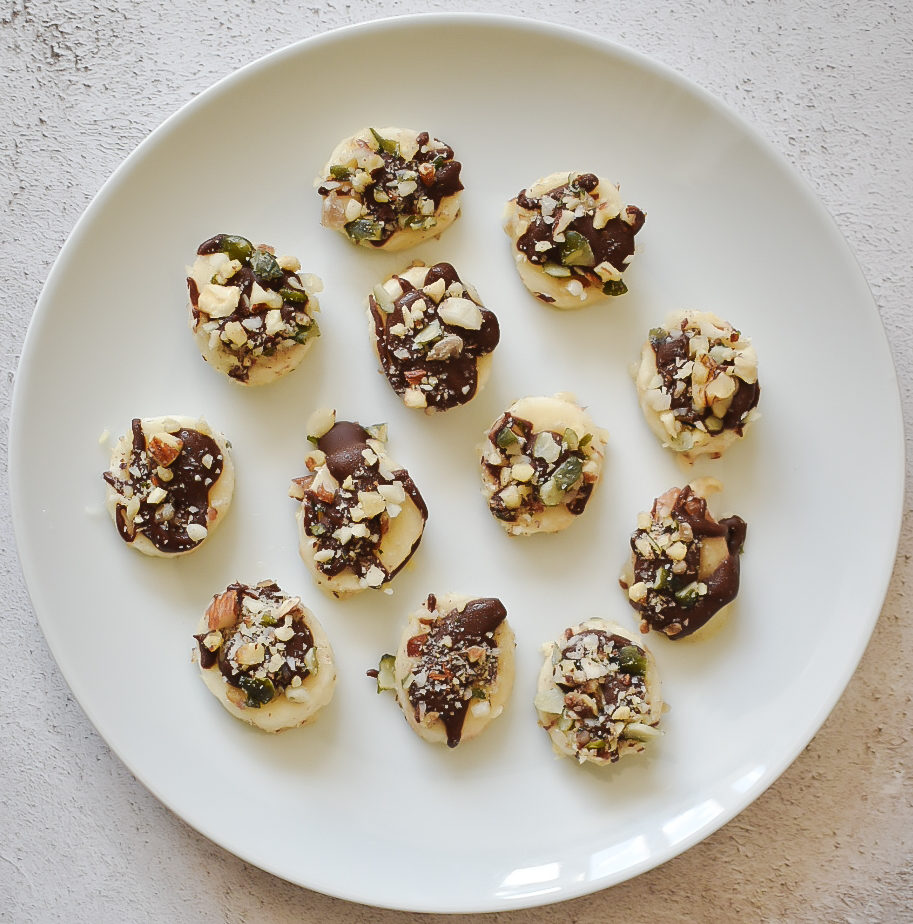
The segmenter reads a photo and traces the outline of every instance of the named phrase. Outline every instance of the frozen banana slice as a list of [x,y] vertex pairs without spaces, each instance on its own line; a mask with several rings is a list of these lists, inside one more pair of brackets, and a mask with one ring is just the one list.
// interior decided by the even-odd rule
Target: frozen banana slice
[[424,409],[428,412],[443,411],[469,402],[487,380],[492,352],[499,342],[500,334],[497,317],[483,306],[476,290],[462,281],[452,265],[442,262],[430,267],[417,263],[401,273],[393,275],[384,283],[375,287],[368,301],[373,346],[390,385],[408,407]]
[[494,598],[476,598],[451,593],[439,596],[431,594],[423,605],[411,615],[395,658],[389,655],[382,657],[378,674],[378,690],[393,689],[410,727],[422,738],[433,743],[445,743],[451,748],[478,735],[503,712],[513,686],[515,641],[502,602]]
[[492,514],[510,535],[526,535],[538,532],[555,532],[567,528],[584,510],[600,476],[608,433],[597,426],[571,395],[560,394],[552,397],[529,397],[518,400],[490,427],[482,447],[481,472],[483,491]]
[[310,723],[333,696],[336,674],[332,648],[320,624],[298,598],[284,593],[276,583],[268,580],[251,587],[237,582],[215,597],[201,620],[193,657],[199,664],[204,683],[231,715],[268,732],[276,732]]
[[186,554],[200,546],[223,519],[230,506],[234,484],[234,471],[228,441],[220,434],[212,430],[205,420],[186,417],[159,417],[133,420],[130,434],[120,438],[113,449],[109,470],[102,475],[107,485],[106,506],[123,540],[147,555],[169,557]]
[[740,580],[740,553],[746,537],[747,525],[739,516],[730,516],[716,521],[708,511],[706,498],[723,487],[716,479],[702,478],[683,488],[672,488],[656,499],[650,513],[643,512],[638,515],[637,528],[631,539],[632,556],[621,579],[631,604],[641,615],[641,633],[654,629],[673,639],[683,638],[698,630],[734,600],[738,593]]
[[323,410],[314,413],[308,424],[308,437],[317,446],[304,458],[309,474],[293,481],[289,494],[301,502],[297,514],[300,554],[322,589],[341,599],[368,588],[378,588],[389,582],[409,560],[420,543],[428,514],[425,502],[407,471],[397,466],[386,453],[386,427],[382,425],[366,429],[357,423],[335,420],[335,411]]
[[204,359],[218,371],[245,385],[267,384],[297,368],[320,333],[315,316],[319,309],[316,294],[324,287],[319,277],[300,273],[300,260],[290,256],[275,257],[272,247],[262,244],[256,247],[244,237],[220,234],[200,244],[194,264],[188,268],[189,324]]
[[591,173],[552,173],[535,183],[506,204],[503,227],[512,241],[516,267],[525,286],[540,300],[558,309],[576,309],[607,296],[617,296],[628,292],[622,277],[635,253],[634,238],[644,224],[645,215],[637,206],[624,206],[617,186]]
[[316,184],[323,199],[322,224],[347,236],[353,243],[390,251],[399,251],[416,245],[427,238],[436,237],[456,219],[460,211],[461,167],[449,145],[423,132],[390,127],[378,130],[366,128],[341,142],[333,152]]
[[554,749],[558,754],[574,757],[580,763],[611,764],[624,755],[643,751],[645,742],[660,735],[656,727],[663,711],[660,682],[653,656],[622,628],[601,618],[592,618],[565,630],[562,637],[543,646],[544,662],[540,672],[534,703],[540,725],[548,731]]
[[760,391],[757,356],[751,342],[730,324],[707,312],[685,311],[670,316],[665,327],[652,329],[644,346],[635,379],[641,408],[650,427],[662,443],[690,462],[701,456],[719,457],[733,443],[742,437],[746,426],[756,417]]

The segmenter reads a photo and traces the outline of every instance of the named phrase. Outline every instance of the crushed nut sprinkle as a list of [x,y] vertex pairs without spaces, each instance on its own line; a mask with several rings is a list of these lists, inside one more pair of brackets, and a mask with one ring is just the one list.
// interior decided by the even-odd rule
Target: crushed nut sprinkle
[[730,325],[707,313],[685,313],[671,329],[657,328],[650,331],[649,342],[655,356],[657,373],[646,386],[642,402],[658,414],[674,449],[687,451],[725,431],[733,431],[740,436],[751,412],[758,405],[760,390],[757,379],[757,358],[751,342]]
[[628,290],[621,278],[635,251],[634,238],[645,222],[645,214],[635,206],[621,207],[618,198],[601,199],[599,191],[600,179],[592,173],[576,174],[570,173],[565,183],[537,196],[531,196],[528,189],[521,190],[516,199],[517,205],[528,212],[527,226],[517,242],[517,248],[529,261],[551,276],[569,280],[567,286],[571,293],[583,297],[585,289],[595,286],[610,296],[622,295]]
[[191,305],[193,331],[208,333],[210,349],[223,349],[234,357],[235,364],[227,374],[242,383],[248,380],[251,367],[262,357],[272,357],[279,351],[303,344],[320,334],[314,315],[314,305],[307,290],[320,287],[314,280],[299,275],[300,263],[296,258],[274,256],[272,247],[261,244],[256,247],[246,238],[220,233],[201,244],[187,280]]
[[656,726],[656,722],[650,719],[651,708],[646,685],[647,657],[645,651],[627,638],[583,625],[577,631],[566,629],[563,644],[553,643],[551,649],[552,681],[555,686],[536,695],[536,705],[539,710],[554,717],[552,722],[570,743],[579,762],[594,758],[616,762],[620,755],[620,745],[635,746],[644,727]]
[[438,610],[436,597],[432,593],[424,605],[429,614],[422,621],[428,630],[409,639],[406,652],[414,661],[408,674],[400,680],[414,709],[415,720],[420,723],[436,716],[446,727],[448,747],[454,748],[459,744],[467,712],[476,706],[490,702],[490,691],[497,678],[500,651],[495,641],[495,632],[506,617],[506,610],[499,600],[492,598],[475,599],[461,608],[443,614]]
[[400,515],[408,497],[427,520],[427,507],[407,471],[394,468],[384,446],[385,429],[383,425],[366,429],[355,423],[337,420],[329,430],[316,439],[318,458],[322,458],[311,474],[295,480],[289,493],[303,504],[305,533],[314,540],[314,559],[319,570],[330,578],[349,568],[358,576],[366,587],[380,587],[396,574],[386,568],[380,557],[380,547],[391,521]]
[[422,285],[414,285],[402,276],[395,276],[383,286],[377,286],[369,298],[369,307],[373,319],[379,357],[384,373],[396,393],[403,397],[408,406],[444,410],[467,403],[475,394],[478,386],[478,358],[493,351],[500,338],[498,321],[493,313],[485,309],[473,287],[463,284],[452,264],[439,263],[427,269]]
[[489,432],[482,464],[489,477],[500,486],[491,497],[489,504],[492,514],[500,520],[513,523],[523,514],[537,513],[547,507],[562,504],[575,516],[584,511],[598,476],[598,468],[592,459],[590,447],[594,435],[568,429],[561,433],[549,431],[534,431],[532,422],[505,413],[495,423]]
[[436,214],[442,200],[464,189],[460,180],[461,164],[454,159],[454,152],[448,145],[424,132],[418,133],[413,144],[404,150],[399,141],[384,138],[371,128],[371,139],[355,138],[355,154],[343,163],[331,165],[330,176],[325,177],[318,188],[318,193],[327,199],[324,209],[324,223],[342,228],[353,242],[381,246],[395,233],[405,230],[425,230],[435,227],[438,220]]
[[230,585],[225,592],[215,597],[207,613],[209,630],[194,636],[197,641],[201,668],[209,669],[217,665],[225,681],[230,687],[229,697],[236,705],[259,709],[290,688],[297,689],[306,678],[318,671],[317,651],[299,598],[286,595],[273,581],[264,581],[253,587],[238,583]]
[[687,486],[682,489],[676,488],[656,499],[650,514],[642,513],[638,518],[638,528],[630,538],[633,557],[633,583],[626,587],[629,601],[641,616],[641,631],[657,630],[674,639],[685,637],[703,626],[720,609],[738,594],[740,569],[739,555],[748,528],[741,518],[734,516],[717,521],[708,513],[706,500]]
[[[173,431],[155,435],[147,442],[141,419],[132,420],[132,443],[130,455],[101,476],[119,497],[115,510],[115,523],[124,542],[132,543],[138,534],[144,535],[160,552],[179,553],[192,549],[206,538],[211,516],[209,501],[210,491],[223,472],[223,456],[214,438],[193,429],[175,427]],[[211,461],[209,467],[202,464],[207,455]]]

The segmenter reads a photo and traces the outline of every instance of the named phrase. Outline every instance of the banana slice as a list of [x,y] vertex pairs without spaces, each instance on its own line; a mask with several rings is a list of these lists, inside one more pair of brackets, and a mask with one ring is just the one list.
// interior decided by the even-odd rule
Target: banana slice
[[643,512],[638,515],[637,528],[631,539],[632,556],[620,581],[631,603],[641,616],[641,632],[660,631],[673,639],[683,638],[695,632],[730,604],[738,594],[740,579],[740,553],[746,537],[747,525],[739,516],[726,517],[717,522],[708,511],[707,497],[723,488],[719,481],[703,477],[682,488],[672,488],[656,499],[650,513]]
[[340,599],[366,589],[383,587],[404,567],[420,544],[428,514],[425,502],[407,471],[397,466],[386,453],[386,425],[365,429],[355,422],[337,421],[333,410],[318,410],[308,422],[308,436],[317,446],[304,458],[309,474],[293,481],[288,494],[301,502],[297,514],[300,554],[322,589]]
[[494,314],[484,308],[474,287],[462,282],[452,265],[440,262],[431,267],[417,263],[376,287],[368,299],[368,311],[373,347],[390,385],[408,407],[424,409],[428,412],[441,411],[464,404],[471,400],[487,379],[492,353],[500,338],[498,321]]
[[538,532],[555,532],[567,528],[584,510],[600,476],[608,434],[596,425],[572,395],[560,394],[551,397],[529,397],[518,400],[493,423],[482,446],[481,471],[483,490],[492,514],[510,535],[527,535]]
[[320,333],[315,317],[320,308],[316,296],[324,286],[315,275],[300,274],[300,260],[290,256],[274,257],[272,247],[261,244],[256,247],[244,237],[220,234],[200,244],[194,266],[188,267],[189,323],[203,357],[210,365],[236,382],[247,385],[266,385],[298,367]]
[[645,742],[662,734],[656,729],[663,711],[660,681],[653,656],[622,627],[600,618],[590,618],[580,624],[568,628],[558,640],[543,645],[544,662],[540,672],[534,703],[540,725],[548,731],[554,750],[559,754],[573,757],[580,763],[609,764],[628,754],[642,752]]
[[[445,743],[451,748],[478,735],[503,712],[513,687],[515,638],[502,603],[494,598],[476,598],[451,593],[440,596],[429,595],[425,604],[410,615],[390,676],[378,676],[378,689],[393,689],[409,725],[420,737],[432,743]],[[394,660],[386,655],[380,664],[384,674],[385,661]]]
[[591,173],[559,172],[538,180],[507,203],[504,214],[504,229],[513,242],[516,267],[524,284],[534,296],[556,309],[576,309],[607,296],[618,296],[628,291],[622,277],[635,253],[634,237],[644,224],[645,214],[635,206],[624,206],[617,186]]
[[252,587],[238,583],[230,585],[223,593],[216,595],[200,622],[193,655],[200,666],[203,681],[224,707],[234,716],[267,732],[276,732],[310,723],[333,696],[336,674],[332,648],[320,624],[298,598],[284,593],[275,582],[267,580]]
[[455,220],[460,211],[461,167],[449,145],[425,132],[389,127],[381,129],[365,128],[343,141],[336,147],[315,184],[323,198],[322,225],[345,234],[352,243],[389,251],[399,251],[416,245],[426,239],[437,236]]
[[701,456],[720,457],[727,448],[742,437],[747,426],[757,415],[759,395],[757,356],[751,342],[730,324],[707,312],[684,311],[670,315],[665,327],[652,329],[642,351],[640,364],[635,377],[640,404],[648,424],[663,444],[691,463]]
[[152,556],[173,557],[191,552],[202,544],[223,519],[230,506],[234,485],[234,471],[228,441],[201,419],[176,416],[132,420],[131,434],[120,437],[113,450],[109,470],[102,475],[107,485],[106,506],[122,539],[140,552]]

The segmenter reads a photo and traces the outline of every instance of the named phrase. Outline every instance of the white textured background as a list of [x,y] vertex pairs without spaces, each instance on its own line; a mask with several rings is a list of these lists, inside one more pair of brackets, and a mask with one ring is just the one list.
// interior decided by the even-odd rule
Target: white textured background
[[[185,101],[240,65],[299,38],[345,24],[396,14],[455,9],[445,0],[295,3],[272,0],[148,3],[141,0],[4,0],[0,5],[0,203],[0,335],[6,347],[0,354],[0,462],[6,484],[7,426],[12,385],[25,328],[50,265],[76,220],[108,175],[144,136]],[[902,387],[906,418],[913,414],[913,221],[913,4],[908,0],[729,2],[725,0],[581,2],[539,0],[500,9],[588,29],[660,59],[726,101],[761,130],[818,191],[857,254],[887,329]],[[0,498],[0,631],[4,652],[0,676],[0,921],[190,921],[403,922],[414,917],[356,906],[291,886],[238,860],[202,838],[164,808],[129,774],[94,731],[70,695],[38,631],[15,556],[6,490]],[[631,882],[593,896],[538,910],[493,915],[498,924],[528,922],[829,921],[913,921],[913,630],[907,598],[913,535],[908,496],[900,550],[884,610],[856,675],[823,729],[779,781],[739,817],[686,854]],[[490,3],[469,0],[461,9],[494,12]],[[862,422],[848,422],[846,438],[861,438]]]

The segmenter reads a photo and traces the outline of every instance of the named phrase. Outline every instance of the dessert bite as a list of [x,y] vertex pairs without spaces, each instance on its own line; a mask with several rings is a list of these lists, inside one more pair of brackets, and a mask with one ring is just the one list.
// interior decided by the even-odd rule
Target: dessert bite
[[298,597],[288,595],[274,582],[267,580],[251,586],[236,582],[215,597],[200,621],[193,654],[207,688],[232,715],[269,733],[311,723],[333,696],[336,674],[332,648],[320,624]]
[[384,655],[377,672],[378,692],[392,688],[409,725],[420,737],[432,743],[445,743],[451,748],[478,735],[502,713],[511,693],[514,675],[514,634],[507,621],[504,605],[497,598],[477,598],[451,593],[438,596],[430,593],[424,604],[410,616],[396,656]]
[[133,418],[130,434],[121,437],[113,448],[109,469],[102,476],[107,485],[106,506],[122,539],[137,550],[152,556],[173,557],[191,552],[204,543],[228,511],[233,494],[234,473],[229,444],[225,437],[211,429],[205,420],[186,417]]
[[641,408],[650,427],[663,444],[691,463],[700,456],[720,457],[726,449],[743,436],[745,429],[755,416],[760,393],[757,356],[751,342],[730,324],[707,312],[685,311],[671,315],[665,326],[652,329],[643,348],[635,379]]
[[324,226],[343,233],[352,243],[389,251],[403,250],[441,233],[455,220],[460,211],[461,167],[449,145],[423,131],[389,127],[381,129],[367,128],[344,140],[335,148],[316,183],[323,201],[321,222]]
[[189,324],[204,359],[216,369],[238,383],[249,385],[267,384],[292,371],[299,366],[320,332],[315,317],[320,308],[316,295],[323,287],[321,280],[312,274],[300,274],[300,260],[291,256],[274,257],[274,248],[264,244],[254,246],[248,239],[233,235],[219,234],[202,243],[192,266],[188,268]]
[[606,297],[624,295],[628,289],[622,278],[635,252],[634,238],[644,224],[645,214],[636,206],[624,205],[616,185],[591,173],[559,172],[539,179],[507,203],[504,215],[504,229],[512,241],[515,263],[522,281],[532,294],[556,309],[576,309]]
[[462,281],[452,265],[441,262],[430,267],[417,263],[374,288],[368,299],[372,341],[382,369],[394,391],[401,397],[407,407],[424,409],[428,412],[443,411],[469,402],[487,380],[492,352],[498,344],[500,333],[497,317],[484,307],[475,289]]
[[581,764],[589,762],[601,766],[613,763],[623,756],[644,751],[644,743],[661,735],[657,729],[663,710],[660,681],[653,656],[620,626],[600,618],[592,618],[566,629],[560,639],[543,645],[544,661],[540,673],[534,702],[540,725],[547,730],[556,753],[574,758]]
[[736,515],[717,520],[708,512],[707,497],[723,488],[716,479],[704,478],[682,488],[672,488],[656,499],[650,513],[643,512],[638,515],[637,528],[631,539],[632,556],[620,581],[630,603],[641,614],[640,632],[658,631],[673,639],[683,638],[697,631],[737,597],[740,580],[740,555],[747,531],[746,522]]
[[483,492],[492,514],[509,535],[527,535],[539,532],[549,533],[567,529],[583,512],[600,477],[608,433],[595,425],[588,413],[570,395],[559,394],[552,397],[528,397],[516,401],[490,426],[482,446],[481,473]]
[[386,425],[365,428],[356,422],[336,421],[334,410],[318,410],[308,422],[308,437],[315,447],[304,457],[308,474],[293,481],[288,494],[300,502],[297,514],[300,554],[322,589],[340,599],[366,589],[384,587],[404,567],[419,546],[428,514],[426,504],[408,472],[396,464],[386,452]]

